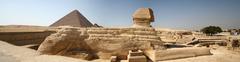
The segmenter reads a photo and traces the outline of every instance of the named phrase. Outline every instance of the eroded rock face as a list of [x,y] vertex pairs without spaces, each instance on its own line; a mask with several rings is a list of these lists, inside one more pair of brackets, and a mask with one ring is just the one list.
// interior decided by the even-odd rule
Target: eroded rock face
[[151,27],[150,23],[153,22],[154,22],[154,17],[152,9],[148,8],[139,8],[138,11],[137,9],[133,15],[133,20],[134,24],[133,27]]
[[57,32],[58,33],[53,34],[46,38],[44,42],[42,43],[38,49],[38,51],[42,53],[43,54],[62,55],[74,57],[83,56],[87,56],[83,58],[85,58],[89,56],[93,56],[95,55],[99,56],[99,58],[103,57],[108,54],[109,58],[113,55],[116,56],[127,56],[129,50],[143,50],[154,49],[153,45],[154,46],[161,46],[158,48],[163,48],[162,46],[162,42],[158,36],[156,35],[156,31],[152,28],[62,28],[62,29]]
[[38,51],[42,53],[43,54],[58,55],[62,55],[69,56],[73,57],[87,59],[89,59],[92,58],[88,56],[94,56],[92,55],[91,55],[91,51],[89,51],[89,47],[88,46],[84,40],[84,39],[88,37],[88,35],[81,34],[85,32],[76,31],[78,30],[75,28],[62,28],[62,29],[58,31],[58,32],[47,37],[43,43],[42,43],[38,49]]
[[96,50],[100,52],[99,55],[106,55],[105,58],[107,55],[109,59],[110,57],[111,56],[107,54],[109,53],[115,56],[127,56],[129,50],[138,50],[138,49],[142,50],[153,49],[153,45],[157,44],[158,46],[162,45],[162,42],[158,36],[156,36],[156,31],[152,28],[90,28],[92,29],[88,29],[89,39],[88,37],[87,41],[88,39],[87,44],[91,45],[90,47],[94,50]]

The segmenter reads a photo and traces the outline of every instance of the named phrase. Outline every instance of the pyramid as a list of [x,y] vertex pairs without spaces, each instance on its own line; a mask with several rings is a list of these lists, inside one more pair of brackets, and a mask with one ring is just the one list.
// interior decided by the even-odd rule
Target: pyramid
[[81,27],[91,27],[94,25],[86,19],[78,10],[75,10],[71,12],[56,22],[49,26],[51,27],[66,26]]

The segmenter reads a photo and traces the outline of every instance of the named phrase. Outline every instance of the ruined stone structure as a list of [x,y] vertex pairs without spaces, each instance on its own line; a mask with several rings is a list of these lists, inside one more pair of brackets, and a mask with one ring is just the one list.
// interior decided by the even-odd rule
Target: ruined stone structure
[[128,62],[147,62],[147,58],[141,50],[135,50],[137,51],[131,50],[129,52],[128,58]]
[[[146,51],[144,50],[162,49],[164,48],[162,43],[163,43],[160,39],[156,34],[156,32],[154,28],[74,28],[69,27],[59,30],[57,33],[53,34],[46,38],[46,40],[42,43],[38,49],[38,51],[42,53],[42,54],[46,54],[61,55],[79,57],[83,58],[82,56],[86,56],[84,58],[88,57],[91,56],[91,57],[98,56],[99,58],[106,59],[110,59],[111,56],[116,56],[121,59],[127,59],[128,51],[131,50],[139,50]],[[134,21],[136,21],[135,25],[146,27],[150,27],[150,22],[154,21],[153,20],[153,16],[152,11],[150,8],[140,8],[134,15]],[[85,55],[82,54],[87,54]]]
[[69,53],[65,51],[73,50],[71,51],[77,50],[89,52],[93,52],[90,54],[98,54],[99,58],[103,58],[103,59],[107,58],[108,59],[113,55],[115,55],[122,58],[122,59],[126,59],[129,50],[144,50],[153,49],[153,45],[161,46],[162,44],[159,37],[155,35],[157,33],[151,28],[105,28],[79,28],[81,29],[73,28],[66,28],[59,30],[56,34],[52,34],[52,35],[46,38],[46,39],[39,48],[38,51],[42,52],[44,54],[56,54],[63,55]]
[[59,20],[51,25],[49,26],[51,27],[66,26],[81,27],[91,27],[94,25],[86,19],[78,10],[75,10],[73,11]]
[[[47,37],[44,41],[39,47],[37,51],[38,51],[42,54],[59,55],[67,56],[77,58],[89,60],[96,58],[105,59],[113,59],[110,61],[127,60],[130,62],[145,62],[149,60],[154,62],[160,60],[172,59],[186,57],[191,57],[200,55],[204,55],[211,54],[209,50],[210,49],[193,49],[168,50],[164,47],[164,43],[157,34],[157,31],[153,28],[151,27],[150,23],[154,21],[153,11],[149,8],[140,8],[135,12],[133,16],[133,20],[134,22],[133,27],[129,28],[101,28],[93,27],[89,28],[69,27],[63,27],[54,34],[51,35]],[[164,53],[169,54],[169,56],[164,54],[160,53]],[[184,53],[184,52],[186,50],[190,52]],[[183,54],[178,54],[176,53],[180,52]],[[201,51],[205,51],[202,54]],[[190,55],[184,55],[187,54],[190,53]],[[131,51],[133,52],[128,52]]]

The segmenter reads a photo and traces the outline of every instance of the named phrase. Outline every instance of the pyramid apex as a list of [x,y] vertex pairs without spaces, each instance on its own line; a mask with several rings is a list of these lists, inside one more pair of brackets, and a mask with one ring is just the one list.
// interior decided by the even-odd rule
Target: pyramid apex
[[80,14],[80,12],[76,9],[72,11],[68,14],[72,13],[76,13]]
[[76,9],[71,12],[80,12]]

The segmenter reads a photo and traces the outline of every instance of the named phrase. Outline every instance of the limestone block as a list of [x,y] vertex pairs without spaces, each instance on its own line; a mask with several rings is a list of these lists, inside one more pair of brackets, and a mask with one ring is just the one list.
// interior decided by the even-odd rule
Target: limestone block
[[147,62],[147,58],[144,56],[132,56],[128,58],[128,62]]
[[156,58],[155,60],[156,56],[156,50],[150,49],[149,50],[145,50],[144,53],[151,61],[156,62]]
[[157,34],[153,31],[154,32],[148,31],[134,31],[134,34],[145,35],[154,35]]
[[143,51],[139,50],[130,50],[129,53],[128,58],[128,62],[147,62],[147,58],[144,56]]
[[210,49],[206,48],[175,48],[171,49],[163,50],[156,51],[155,55],[155,57],[156,55],[155,60],[159,61],[160,60],[168,60],[181,58],[192,57],[206,55],[211,55]]
[[117,61],[117,56],[111,56],[111,62],[117,62],[118,60]]
[[129,52],[130,56],[140,56],[144,55],[142,51],[138,50],[136,51],[131,51]]

